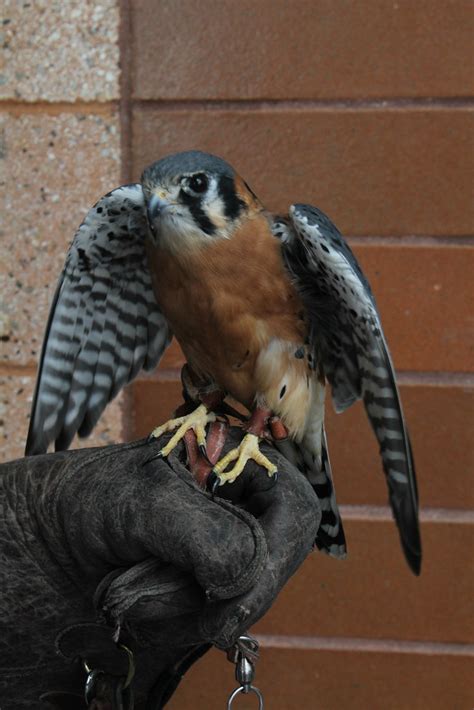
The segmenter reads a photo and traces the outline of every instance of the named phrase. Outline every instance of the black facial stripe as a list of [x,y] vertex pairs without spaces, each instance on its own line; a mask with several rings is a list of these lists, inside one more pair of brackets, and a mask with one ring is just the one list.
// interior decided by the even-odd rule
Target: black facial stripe
[[216,233],[216,225],[211,221],[202,208],[201,199],[190,195],[181,189],[180,194],[181,201],[188,206],[190,212],[193,218],[203,232],[209,235]]
[[188,205],[191,213],[194,219],[200,227],[202,231],[209,235],[215,234],[216,230],[216,226],[209,218],[203,210],[200,204],[193,203]]
[[246,207],[245,202],[238,197],[235,190],[234,180],[228,176],[222,175],[219,180],[218,189],[224,203],[224,210],[226,217],[232,220],[236,219],[239,215]]

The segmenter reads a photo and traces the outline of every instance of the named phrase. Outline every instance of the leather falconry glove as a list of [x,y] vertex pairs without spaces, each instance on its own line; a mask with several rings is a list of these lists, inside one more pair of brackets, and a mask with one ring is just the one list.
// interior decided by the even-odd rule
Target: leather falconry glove
[[[277,482],[251,461],[235,483],[219,487],[214,499],[198,486],[184,465],[185,450],[181,444],[167,460],[146,461],[162,447],[167,437],[150,443],[144,440],[124,445],[43,455],[10,462],[0,467],[0,552],[1,556],[0,641],[0,706],[2,710],[85,709],[84,685],[87,674],[83,666],[104,671],[97,681],[115,679],[123,685],[129,669],[129,655],[118,643],[133,651],[136,670],[132,684],[136,709],[162,708],[174,691],[184,671],[213,644],[225,650],[268,610],[282,587],[311,551],[321,517],[318,501],[309,482],[268,444],[261,447],[279,469]],[[231,429],[224,450],[234,448],[242,437],[241,429]],[[111,702],[100,707],[119,707]]]

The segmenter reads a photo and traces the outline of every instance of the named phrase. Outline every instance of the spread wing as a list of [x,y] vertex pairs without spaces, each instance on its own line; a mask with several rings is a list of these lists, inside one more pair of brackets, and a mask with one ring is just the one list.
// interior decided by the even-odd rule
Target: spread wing
[[399,531],[403,549],[411,569],[418,575],[421,567],[421,544],[418,519],[418,499],[414,463],[392,363],[371,289],[347,243],[326,215],[316,208],[305,205],[293,205],[289,212],[289,220],[275,221],[274,232],[281,240],[284,259],[303,301],[309,321],[309,337],[316,361],[322,363],[325,375],[330,384],[336,411],[343,411],[359,398],[363,399],[366,411],[378,441],[389,492],[389,499]]
[[50,311],[41,357],[26,448],[26,455],[46,452],[50,442],[55,441],[56,450],[67,449],[77,431],[81,437],[89,435],[108,402],[112,400],[123,386],[134,378],[141,368],[148,370],[156,366],[171,337],[168,325],[155,300],[145,250],[145,242],[148,231],[142,188],[138,183],[120,187],[105,196],[90,210],[71,244]]

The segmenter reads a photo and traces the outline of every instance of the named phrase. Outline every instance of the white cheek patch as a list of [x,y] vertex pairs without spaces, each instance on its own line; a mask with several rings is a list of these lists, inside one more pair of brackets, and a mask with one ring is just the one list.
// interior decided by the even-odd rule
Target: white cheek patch
[[159,241],[162,246],[172,251],[177,252],[187,249],[199,247],[210,241],[212,237],[204,233],[198,226],[186,206],[172,207],[163,215],[160,227]]
[[207,203],[204,208],[208,216],[211,221],[217,228],[222,236],[227,236],[228,221],[224,213],[223,204],[222,199],[217,198]]
[[227,238],[230,236],[230,226],[229,221],[225,213],[224,205],[224,201],[218,189],[217,179],[213,178],[210,183],[208,188],[207,193],[202,205],[203,209],[211,221],[217,228],[219,230],[219,234],[214,236],[216,236]]

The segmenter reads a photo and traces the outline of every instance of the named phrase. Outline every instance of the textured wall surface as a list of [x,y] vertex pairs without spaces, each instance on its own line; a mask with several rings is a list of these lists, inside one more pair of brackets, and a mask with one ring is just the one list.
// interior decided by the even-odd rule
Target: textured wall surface
[[36,0],[32,2],[22,2],[18,0],[3,0],[2,35],[4,66],[0,81],[0,98],[32,102],[70,102],[98,100],[103,101],[117,99],[119,88],[118,10],[116,0],[101,0],[97,2],[81,2],[77,0]]
[[[473,607],[473,348],[472,307],[473,297],[474,213],[470,198],[473,176],[473,104],[472,37],[474,14],[470,0],[362,0],[356,3],[348,0],[202,0],[130,0],[84,3],[70,2],[6,3],[1,38],[6,63],[0,74],[2,187],[5,203],[1,238],[0,375],[4,458],[21,454],[44,325],[67,245],[89,205],[121,181],[136,180],[145,165],[169,152],[195,147],[216,152],[231,161],[269,208],[284,211],[292,201],[312,202],[325,210],[347,236],[373,286],[398,373],[417,464],[425,560],[421,578],[413,578],[405,566],[389,511],[375,441],[360,405],[339,417],[328,406],[328,432],[336,483],[348,537],[349,559],[340,563],[316,553],[310,557],[254,632],[260,636],[263,651],[256,675],[269,707],[276,709],[357,710],[465,710],[472,706]],[[174,342],[155,373],[140,376],[129,389],[125,417],[120,400],[107,410],[92,443],[100,443],[144,435],[179,403],[182,354]],[[215,650],[190,671],[169,707],[175,710],[222,708],[234,683],[232,666]]]
[[[0,77],[1,167],[0,178],[2,194],[0,260],[0,428],[1,458],[5,460],[22,455],[24,446],[34,385],[34,379],[49,308],[69,243],[89,207],[103,194],[120,182],[121,161],[119,120],[117,106],[119,95],[119,50],[118,43],[119,13],[116,1],[86,3],[70,0],[66,2],[8,2],[3,5],[1,36],[3,67]],[[104,444],[121,438],[122,415],[119,399],[108,409],[93,438],[86,443]]]

